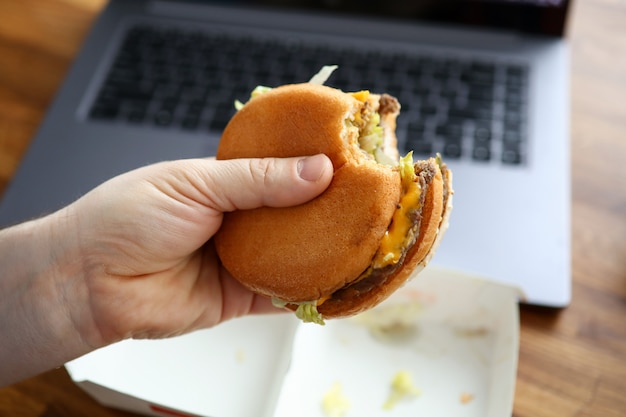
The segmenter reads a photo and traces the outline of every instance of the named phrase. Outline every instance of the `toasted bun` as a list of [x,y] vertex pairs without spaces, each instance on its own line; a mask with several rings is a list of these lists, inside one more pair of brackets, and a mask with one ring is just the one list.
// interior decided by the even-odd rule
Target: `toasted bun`
[[225,129],[217,153],[217,159],[253,157],[287,157],[325,153],[332,161],[335,172],[331,184],[322,195],[306,204],[290,208],[262,208],[225,214],[223,224],[215,238],[216,247],[222,263],[231,274],[245,286],[258,293],[292,302],[312,301],[339,289],[359,276],[369,265],[390,222],[401,193],[400,175],[397,171],[366,158],[358,145],[358,133],[346,127],[346,119],[352,118],[363,104],[350,95],[333,88],[309,84],[298,84],[279,87],[252,99],[236,113]]

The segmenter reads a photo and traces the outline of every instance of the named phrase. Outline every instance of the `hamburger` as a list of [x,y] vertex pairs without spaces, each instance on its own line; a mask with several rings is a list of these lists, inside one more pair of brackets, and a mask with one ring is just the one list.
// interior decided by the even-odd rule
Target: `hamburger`
[[222,225],[214,239],[217,252],[223,265],[235,279],[252,291],[272,298],[275,305],[293,310],[302,321],[323,324],[325,319],[348,317],[372,308],[388,297],[429,262],[447,226],[452,204],[451,172],[439,157],[413,162],[412,153],[399,157],[395,132],[400,103],[389,94],[375,94],[368,91],[347,92],[311,82],[255,90],[247,104],[239,103],[237,111],[225,128],[217,152],[217,159],[280,157],[326,154],[332,161],[334,173],[330,186],[319,196],[306,204],[288,208],[261,208],[225,213]]

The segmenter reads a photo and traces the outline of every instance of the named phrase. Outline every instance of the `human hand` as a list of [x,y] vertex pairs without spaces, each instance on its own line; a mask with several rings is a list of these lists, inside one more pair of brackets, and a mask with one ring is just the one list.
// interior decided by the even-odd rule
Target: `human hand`
[[333,170],[330,160],[322,154],[308,158],[260,159],[218,161],[211,159],[182,160],[151,165],[119,176],[101,185],[55,215],[56,236],[60,236],[59,252],[64,259],[72,259],[73,270],[66,273],[73,278],[63,285],[64,298],[72,301],[68,313],[81,338],[94,348],[127,338],[159,338],[172,336],[215,325],[231,318],[253,313],[276,311],[268,299],[257,296],[245,289],[221,267],[210,239],[220,227],[224,212],[263,206],[282,207],[304,203],[321,193],[331,181]]

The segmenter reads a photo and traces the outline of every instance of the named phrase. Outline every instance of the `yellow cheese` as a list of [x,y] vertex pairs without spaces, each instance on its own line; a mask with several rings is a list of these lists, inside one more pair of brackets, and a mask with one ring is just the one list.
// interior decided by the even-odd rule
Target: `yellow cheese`
[[[370,94],[368,90],[360,90],[362,91],[354,92],[350,93],[354,98],[363,103],[366,103],[368,99]],[[363,118],[361,112],[359,111],[354,114],[354,122],[358,126],[362,124],[363,120]]]
[[411,375],[407,370],[402,370],[395,375],[391,383],[391,391],[387,400],[383,405],[383,409],[387,410],[391,410],[401,401],[417,397],[421,394],[420,390],[414,383]]
[[343,393],[341,383],[336,382],[324,396],[322,400],[322,408],[326,417],[344,417],[351,407],[350,401]]
[[364,103],[368,100],[370,93],[368,90],[362,90],[360,91],[351,93],[352,96],[358,100]]
[[398,262],[407,243],[408,234],[413,224],[410,216],[410,212],[418,208],[420,203],[421,188],[416,179],[412,164],[412,156],[410,153],[406,158],[411,158],[407,161],[401,161],[405,164],[410,163],[412,175],[404,170],[402,177],[403,193],[397,208],[392,218],[392,221],[381,242],[381,244],[372,264],[373,268],[381,268]]
[[332,297],[332,294],[328,294],[328,295],[322,297],[316,301],[316,306],[318,306],[322,304],[327,300]]

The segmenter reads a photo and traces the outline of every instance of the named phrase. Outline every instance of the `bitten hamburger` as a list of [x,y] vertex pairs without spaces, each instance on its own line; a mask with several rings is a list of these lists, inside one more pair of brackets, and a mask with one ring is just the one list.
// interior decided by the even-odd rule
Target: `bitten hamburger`
[[215,245],[221,261],[232,276],[252,291],[272,298],[275,304],[296,311],[296,315],[303,320],[322,324],[325,319],[351,316],[377,305],[405,283],[412,274],[425,266],[435,250],[447,226],[452,204],[451,173],[438,157],[413,163],[412,153],[399,159],[395,131],[400,105],[396,99],[386,94],[374,94],[364,91],[349,93],[315,83],[302,83],[257,91],[245,105],[241,105],[225,129],[217,153],[217,159],[302,156],[324,153],[333,161],[334,177],[326,191],[310,202],[291,208],[262,208],[225,213],[222,226],[215,237]]

